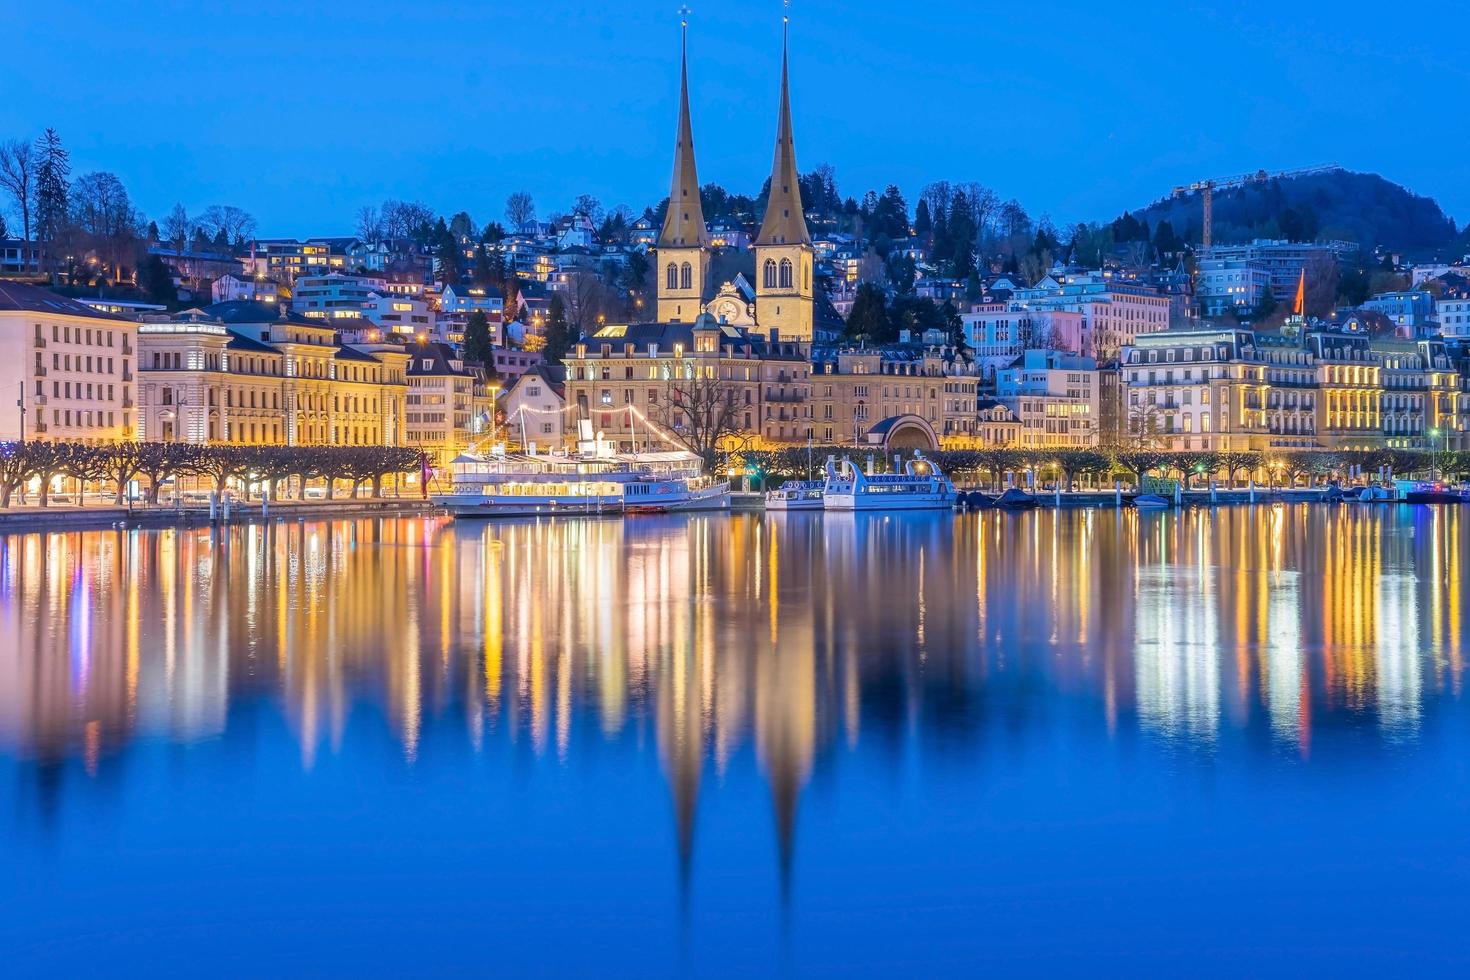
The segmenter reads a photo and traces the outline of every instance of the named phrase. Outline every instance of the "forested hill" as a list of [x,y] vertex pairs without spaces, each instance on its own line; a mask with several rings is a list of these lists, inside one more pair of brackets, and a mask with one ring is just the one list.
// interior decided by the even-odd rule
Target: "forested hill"
[[[1220,244],[1247,241],[1258,238],[1303,240],[1334,239],[1356,242],[1367,250],[1379,244],[1393,251],[1430,252],[1450,246],[1458,237],[1455,224],[1432,198],[1419,196],[1377,175],[1339,170],[1256,183],[1214,192],[1214,241]],[[1189,243],[1201,241],[1201,194],[1196,191],[1183,196],[1168,198],[1133,213],[1134,218],[1155,229],[1164,220]]]

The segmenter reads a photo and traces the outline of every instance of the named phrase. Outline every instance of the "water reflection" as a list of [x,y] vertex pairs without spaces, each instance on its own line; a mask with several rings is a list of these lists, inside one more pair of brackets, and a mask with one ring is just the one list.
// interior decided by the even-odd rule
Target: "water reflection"
[[1433,700],[1459,691],[1464,633],[1461,565],[1467,541],[1459,509],[1303,506],[1155,514],[1099,512],[882,517],[801,515],[455,525],[438,520],[284,523],[219,530],[86,532],[0,537],[0,751],[29,761],[34,774],[76,762],[94,774],[116,763],[136,738],[227,739],[240,709],[274,705],[289,722],[305,770],[348,738],[349,722],[389,728],[406,761],[422,765],[424,726],[451,721],[476,748],[506,738],[536,759],[574,764],[583,735],[652,740],[668,784],[681,866],[687,869],[697,843],[700,791],[744,746],[753,750],[769,794],[779,865],[788,871],[803,791],[825,759],[865,750],[879,758],[914,743],[945,755],[977,750],[974,732],[1001,725],[1015,737],[1042,737],[1063,706],[1075,706],[1105,736],[1125,727],[1205,753],[1239,733],[1268,732],[1268,743],[1305,757],[1317,732],[1370,723],[1385,741],[1414,739]]

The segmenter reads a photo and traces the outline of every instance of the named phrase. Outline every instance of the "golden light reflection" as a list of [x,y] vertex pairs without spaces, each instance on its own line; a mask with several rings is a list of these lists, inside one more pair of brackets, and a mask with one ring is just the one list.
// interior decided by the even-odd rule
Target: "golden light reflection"
[[1457,509],[1279,506],[1156,513],[1104,511],[881,516],[803,514],[474,524],[431,519],[278,524],[184,531],[105,531],[0,537],[0,751],[102,771],[139,735],[189,741],[230,735],[235,710],[275,710],[297,742],[303,769],[341,751],[350,731],[387,727],[410,763],[429,750],[428,729],[460,726],[477,751],[489,739],[509,739],[530,755],[574,758],[588,739],[643,739],[649,727],[667,777],[681,857],[690,857],[706,766],[720,774],[748,747],[768,783],[783,868],[789,865],[802,793],[823,758],[885,742],[917,744],[997,724],[1014,733],[1046,730],[1054,703],[1080,704],[1103,733],[1137,730],[1206,747],[1253,725],[1306,756],[1314,728],[1347,714],[1368,716],[1388,741],[1415,737],[1429,701],[1461,690],[1466,527]]

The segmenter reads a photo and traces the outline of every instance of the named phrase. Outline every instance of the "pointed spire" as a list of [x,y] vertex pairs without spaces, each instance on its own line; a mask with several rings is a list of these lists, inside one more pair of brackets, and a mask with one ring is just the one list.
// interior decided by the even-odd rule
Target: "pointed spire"
[[681,65],[680,104],[677,142],[669,204],[658,243],[659,247],[703,247],[707,245],[707,234],[699,192],[688,97],[687,68],[687,22],[688,7],[681,9]]
[[755,245],[810,244],[810,238],[802,207],[790,112],[788,53],[789,15],[783,18],[783,51],[778,128],[768,204]]

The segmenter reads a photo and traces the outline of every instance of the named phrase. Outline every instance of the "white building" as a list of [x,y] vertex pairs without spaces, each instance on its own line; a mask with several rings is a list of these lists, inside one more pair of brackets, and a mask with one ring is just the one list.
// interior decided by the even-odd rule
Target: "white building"
[[383,330],[406,337],[417,337],[421,335],[428,339],[441,340],[437,332],[437,318],[428,301],[422,298],[404,295],[372,293],[366,306],[362,308],[361,313]]
[[303,275],[297,278],[291,302],[292,311],[308,317],[323,319],[362,316],[378,297],[387,292],[386,282],[381,278],[334,273],[319,275]]
[[1465,339],[1470,337],[1470,293],[1447,294],[1436,301],[1436,316],[1442,336],[1449,338]]
[[1256,309],[1270,288],[1270,273],[1264,263],[1254,260],[1207,258],[1199,262],[1196,283],[1196,296],[1201,316],[1208,318],[1221,316],[1228,312],[1243,316]]
[[228,273],[217,278],[211,285],[211,295],[214,303],[237,301],[273,303],[277,302],[281,292],[279,285],[274,279],[266,277],[255,277]]
[[538,364],[510,383],[502,398],[507,440],[528,447],[534,444],[538,451],[562,448],[568,434],[563,369]]
[[135,438],[138,421],[134,398],[137,324],[34,286],[0,282],[0,440],[39,439],[58,441],[109,442]]

